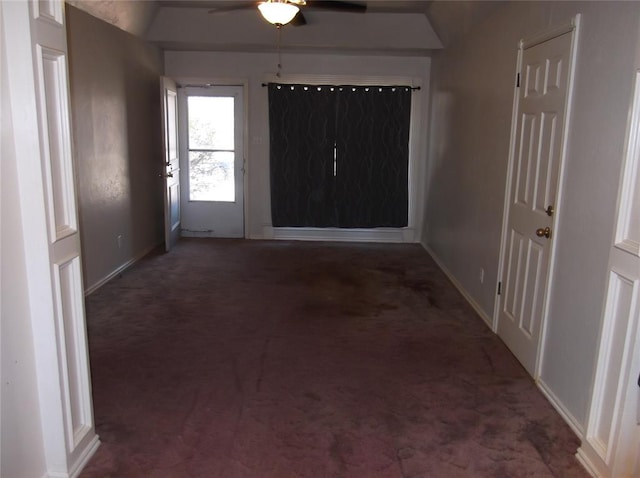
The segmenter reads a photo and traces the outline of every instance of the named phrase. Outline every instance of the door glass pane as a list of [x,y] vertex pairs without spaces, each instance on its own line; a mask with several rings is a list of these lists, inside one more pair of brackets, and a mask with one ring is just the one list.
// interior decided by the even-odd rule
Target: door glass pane
[[235,158],[235,152],[229,152],[189,151],[190,200],[199,201],[214,201],[235,202],[234,160]]
[[234,97],[188,96],[188,136],[189,142],[188,146],[190,150],[199,149],[234,150]]

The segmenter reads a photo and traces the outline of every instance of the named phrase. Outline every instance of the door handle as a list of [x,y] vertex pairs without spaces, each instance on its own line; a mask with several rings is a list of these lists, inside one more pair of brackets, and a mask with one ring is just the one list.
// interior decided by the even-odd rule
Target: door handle
[[171,178],[173,177],[173,173],[170,172],[165,174],[161,173],[158,176],[162,178]]
[[554,214],[555,210],[553,206],[551,205],[549,205],[546,209],[545,211],[547,215],[551,217]]
[[547,228],[540,228],[536,230],[536,235],[539,237],[546,237],[548,240],[551,236],[551,231],[550,227],[545,227]]

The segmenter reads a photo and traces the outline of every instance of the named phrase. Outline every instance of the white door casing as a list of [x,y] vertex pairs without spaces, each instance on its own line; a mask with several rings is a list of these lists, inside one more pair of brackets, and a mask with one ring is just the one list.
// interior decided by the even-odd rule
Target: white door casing
[[177,88],[175,82],[167,77],[161,78],[162,99],[161,97],[163,123],[162,127],[164,152],[163,159],[164,163],[163,167],[164,187],[165,248],[167,252],[176,244],[180,236],[181,220],[180,175],[178,140],[178,117]]
[[[228,238],[245,238],[245,213],[244,209],[245,197],[244,110],[244,87],[231,85],[201,86],[190,85],[179,88],[179,123],[180,133],[182,182],[185,186],[182,190],[182,236]],[[235,197],[233,202],[211,201],[194,201],[189,198],[190,184],[188,130],[188,109],[187,100],[189,96],[201,96],[233,98],[234,104],[234,173]]]
[[519,78],[514,116],[514,134],[507,188],[501,258],[501,290],[497,302],[497,331],[499,335],[532,376],[537,377],[551,269],[553,246],[560,196],[559,187],[566,140],[567,122],[574,58],[576,18],[575,22],[520,43]]
[[37,2],[4,2],[2,6],[4,27],[11,45],[7,45],[11,98],[17,102],[11,106],[15,140],[20,202],[19,207],[22,215],[31,318],[45,459],[48,476],[63,477],[76,476],[100,444],[94,429],[83,291],[73,157],[72,150],[64,2],[57,0],[41,0]]
[[577,454],[581,462],[596,475],[604,478],[615,477],[640,477],[640,70],[636,74],[635,90],[627,136],[626,156],[621,175],[615,233],[610,253],[608,272],[608,286],[604,307],[593,390],[584,440]]

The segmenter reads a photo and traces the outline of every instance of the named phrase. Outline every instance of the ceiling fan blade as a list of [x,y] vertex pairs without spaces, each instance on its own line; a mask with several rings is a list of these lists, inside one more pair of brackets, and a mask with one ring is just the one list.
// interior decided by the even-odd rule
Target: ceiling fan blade
[[302,12],[303,11],[299,11],[290,23],[294,26],[302,26],[307,24],[306,18],[304,16]]
[[253,9],[256,8],[257,2],[246,2],[242,4],[230,2],[220,2],[220,5],[209,9],[208,12],[209,14],[214,13],[220,13],[241,10]]
[[345,1],[331,0],[307,0],[306,4],[307,8],[311,8],[336,11],[341,12],[361,13],[365,13],[367,9],[366,4]]

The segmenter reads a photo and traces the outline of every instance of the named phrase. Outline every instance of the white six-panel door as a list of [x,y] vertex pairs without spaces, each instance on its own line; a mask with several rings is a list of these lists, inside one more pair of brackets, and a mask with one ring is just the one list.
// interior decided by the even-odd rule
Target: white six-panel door
[[548,282],[555,213],[557,209],[558,176],[563,156],[563,144],[568,92],[570,83],[572,42],[573,32],[570,31],[523,47],[519,83],[515,145],[510,183],[503,265],[501,276],[502,286],[498,320],[498,333],[531,375],[535,374],[545,308],[545,296]]

